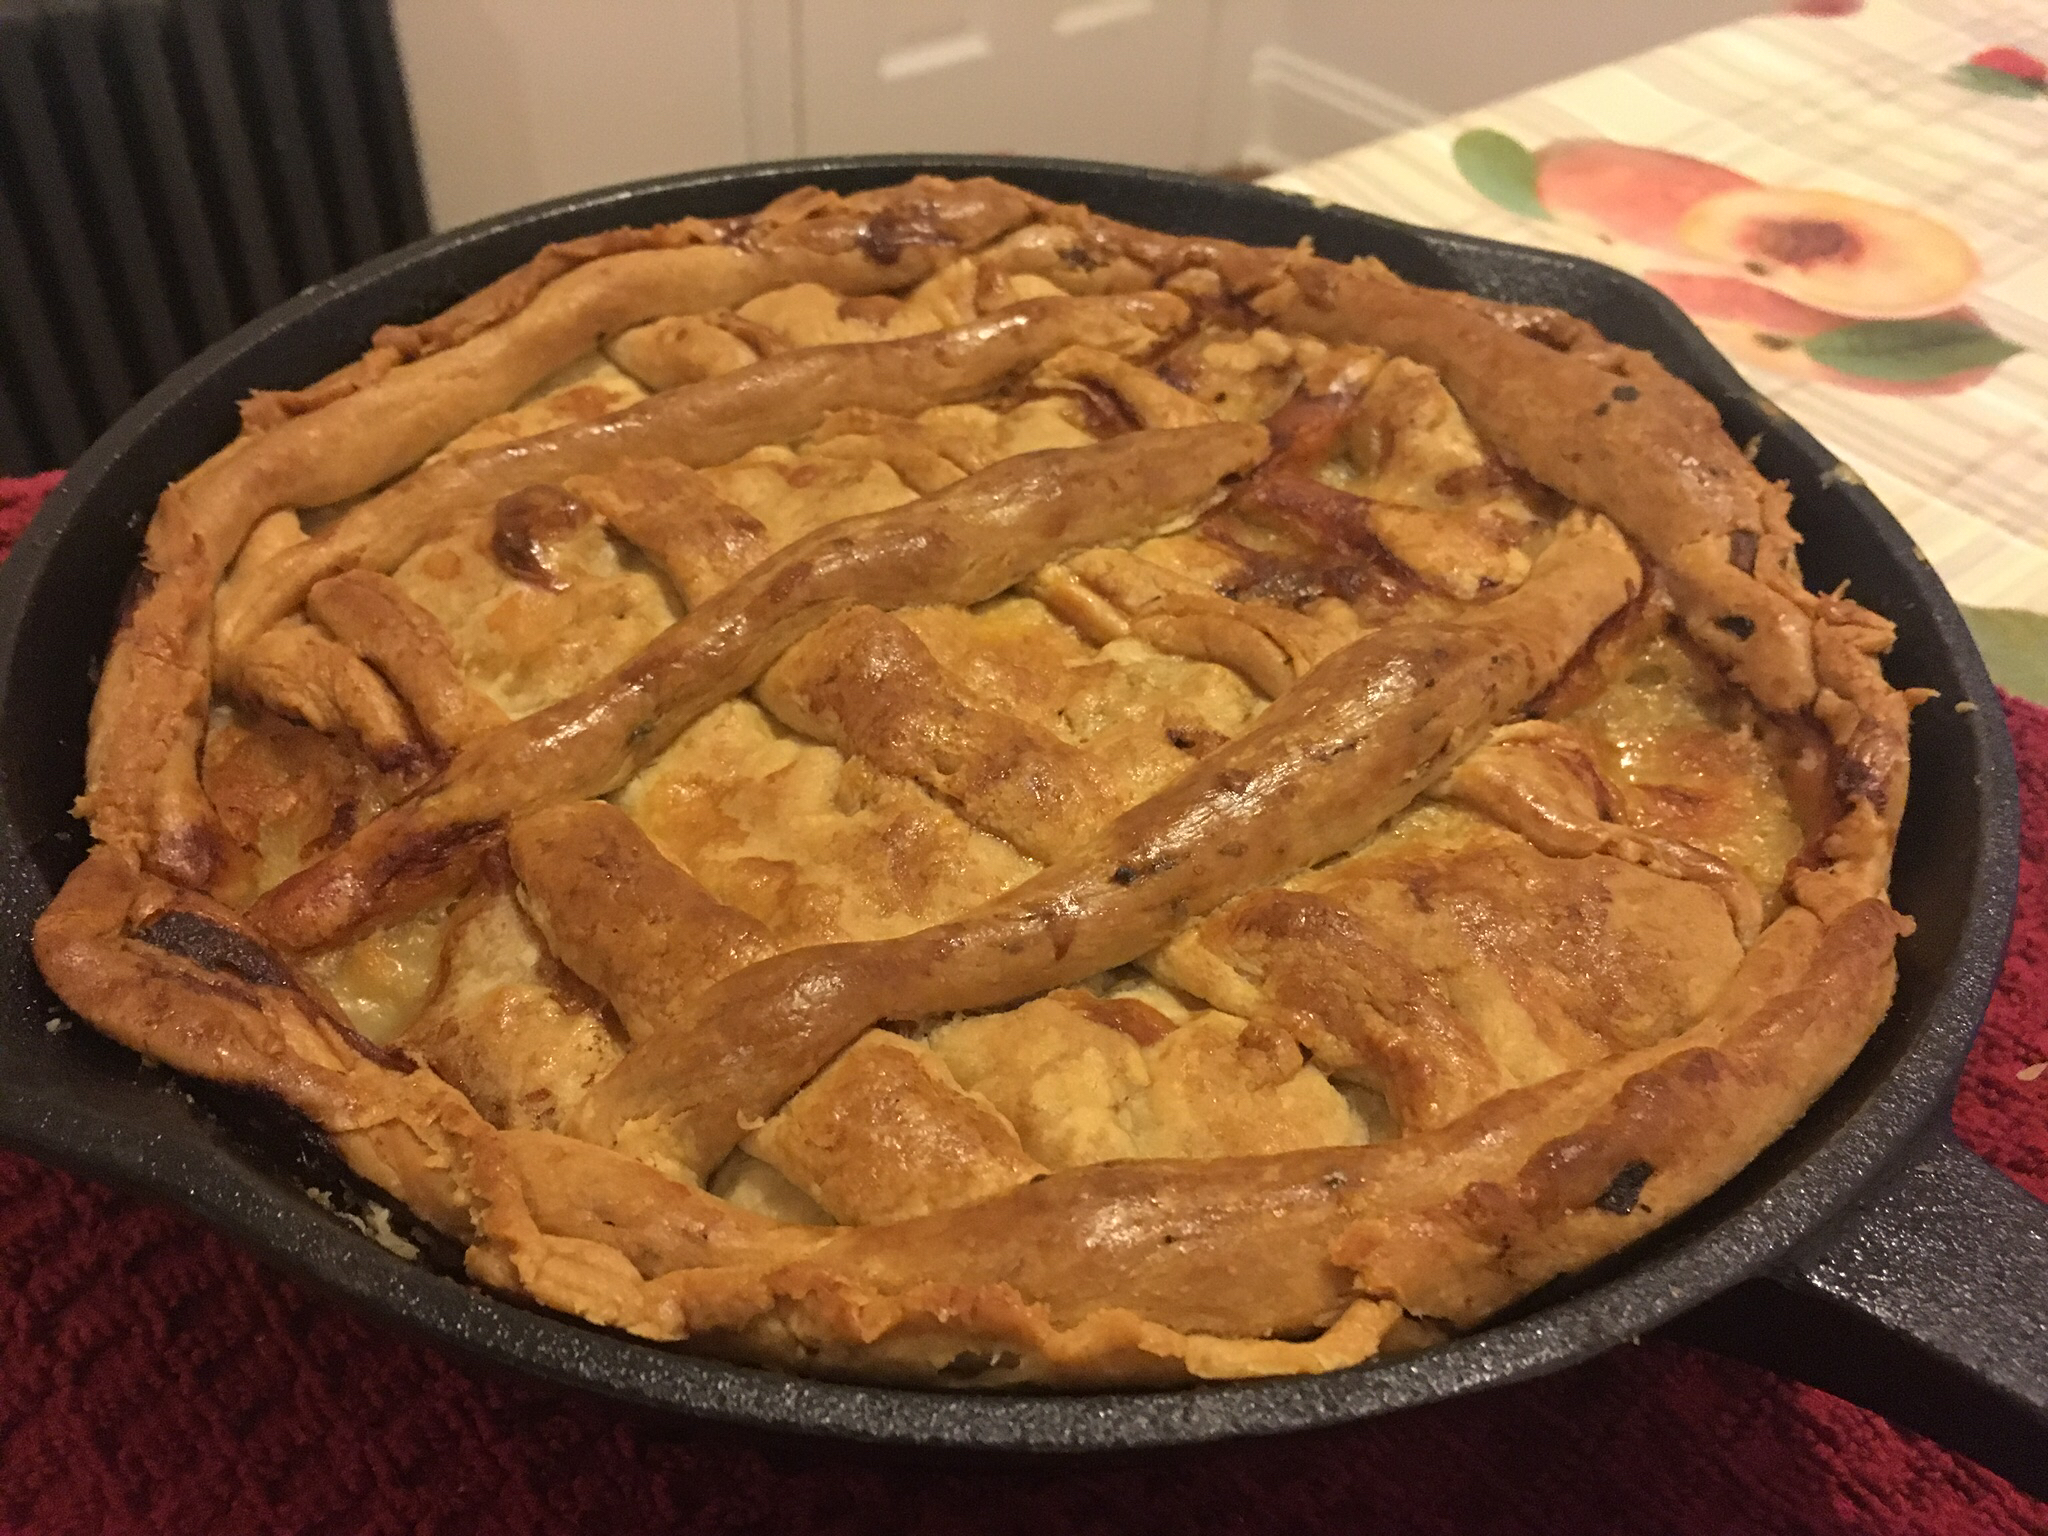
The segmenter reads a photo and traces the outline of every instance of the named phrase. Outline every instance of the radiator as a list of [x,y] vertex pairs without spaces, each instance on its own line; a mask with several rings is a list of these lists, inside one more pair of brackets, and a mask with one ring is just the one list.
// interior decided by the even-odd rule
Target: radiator
[[386,0],[0,0],[0,472],[18,474],[70,463],[122,410],[188,357],[295,290],[426,233],[424,198]]

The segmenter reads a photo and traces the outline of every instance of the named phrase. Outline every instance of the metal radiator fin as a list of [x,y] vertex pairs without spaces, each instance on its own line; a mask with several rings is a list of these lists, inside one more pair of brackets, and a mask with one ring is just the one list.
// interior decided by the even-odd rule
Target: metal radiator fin
[[424,199],[387,0],[0,0],[0,473],[19,474],[70,463],[120,412],[188,357],[296,290],[427,233]]

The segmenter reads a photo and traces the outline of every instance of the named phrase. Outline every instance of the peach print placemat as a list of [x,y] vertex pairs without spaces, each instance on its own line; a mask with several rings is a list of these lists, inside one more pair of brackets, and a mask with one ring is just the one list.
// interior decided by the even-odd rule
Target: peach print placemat
[[1685,308],[1749,379],[1868,480],[1965,604],[2048,612],[2048,65],[2048,6],[2036,0],[1809,0],[1799,10],[1735,24],[1273,177],[1269,184],[1419,223],[1597,257],[1649,279]]

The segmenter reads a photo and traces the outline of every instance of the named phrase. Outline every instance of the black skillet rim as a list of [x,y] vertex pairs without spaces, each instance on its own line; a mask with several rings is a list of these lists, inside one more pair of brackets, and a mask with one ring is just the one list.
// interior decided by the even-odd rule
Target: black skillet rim
[[[2000,705],[1959,613],[1904,532],[1865,490],[1835,482],[1841,502],[1906,578],[1976,711],[1968,742],[1985,805],[1964,927],[1901,1057],[1816,1147],[1726,1209],[1601,1269],[1586,1286],[1423,1354],[1323,1376],[1213,1385],[1162,1393],[972,1395],[819,1381],[682,1354],[502,1301],[387,1253],[256,1171],[196,1109],[171,1108],[164,1124],[125,1123],[18,1085],[0,1098],[0,1142],[182,1206],[277,1263],[381,1318],[497,1364],[648,1407],[732,1423],[878,1443],[1009,1451],[1136,1449],[1327,1426],[1548,1372],[1630,1339],[1783,1257],[1894,1164],[1947,1098],[1997,974],[2011,917],[2018,842],[2017,786]],[[63,525],[109,469],[173,402],[275,332],[300,325],[336,299],[401,270],[431,266],[457,248],[558,219],[592,230],[649,217],[644,209],[690,195],[747,190],[757,206],[785,184],[877,185],[918,172],[998,175],[1111,204],[1131,195],[1184,198],[1203,224],[1273,213],[1416,242],[1450,260],[1548,266],[1594,288],[1622,285],[1661,310],[1658,353],[1713,398],[1725,416],[1761,427],[1771,452],[1825,476],[1837,462],[1813,438],[1760,400],[1672,304],[1632,278],[1602,264],[1409,225],[1264,189],[1173,173],[1068,160],[919,155],[834,157],[722,168],[609,188],[543,203],[419,242],[301,293],[191,361],[128,412],[83,456],[0,570],[0,720],[6,719],[28,599]],[[0,819],[0,863],[11,921],[25,921],[48,895],[10,816]],[[25,1028],[46,1007],[7,1000]]]

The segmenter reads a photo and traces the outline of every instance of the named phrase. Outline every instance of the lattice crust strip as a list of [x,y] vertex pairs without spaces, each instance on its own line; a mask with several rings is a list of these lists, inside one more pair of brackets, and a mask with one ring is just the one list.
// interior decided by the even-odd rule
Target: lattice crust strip
[[1888,1002],[1900,917],[1885,900],[1912,699],[1883,681],[1884,620],[1800,585],[1787,493],[1761,479],[1689,388],[1569,316],[1410,287],[1378,266],[1148,233],[994,183],[923,179],[872,194],[795,193],[753,217],[617,231],[561,246],[307,390],[250,401],[240,437],[164,495],[95,709],[83,811],[99,843],[37,928],[37,957],[63,999],[110,1034],[190,1072],[270,1090],[318,1121],[352,1165],[463,1244],[478,1282],[653,1339],[813,1370],[958,1385],[1143,1383],[1333,1369],[1470,1326],[1547,1279],[1619,1248],[1713,1189],[1794,1119],[1857,1051]]

